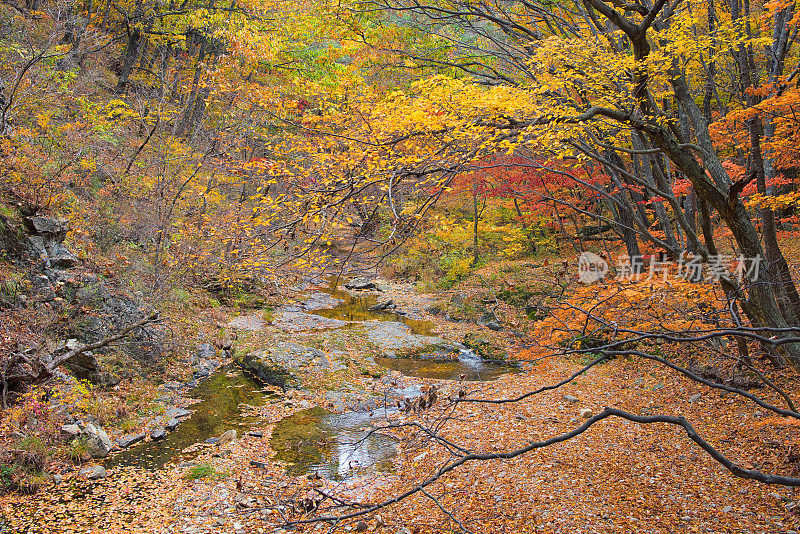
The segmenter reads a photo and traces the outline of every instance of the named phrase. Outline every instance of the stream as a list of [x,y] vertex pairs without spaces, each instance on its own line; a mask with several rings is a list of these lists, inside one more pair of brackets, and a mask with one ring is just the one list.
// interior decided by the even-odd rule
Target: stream
[[[379,366],[398,371],[404,375],[413,377],[446,380],[457,380],[480,381],[491,380],[517,369],[501,363],[485,362],[472,350],[460,345],[459,350],[448,352],[437,350],[430,352],[416,352],[413,357],[375,358],[375,363]],[[435,335],[437,325],[430,321],[416,320],[386,311],[371,311],[370,308],[378,303],[378,295],[372,292],[360,292],[355,294],[336,288],[335,277],[328,280],[328,286],[321,284],[319,291],[344,302],[332,308],[309,311],[310,313],[333,319],[362,322],[371,321],[398,321],[409,327],[412,334],[427,336]]]
[[325,317],[338,320],[363,322],[376,320],[381,321],[399,321],[409,327],[414,334],[423,335],[433,335],[436,325],[432,321],[417,320],[384,311],[372,311],[368,309],[378,303],[378,295],[372,292],[362,292],[362,294],[354,294],[337,288],[333,279],[327,286],[320,287],[319,291],[344,302],[332,308],[315,310],[308,312]]
[[491,380],[507,373],[517,371],[504,364],[483,362],[471,349],[459,349],[456,359],[443,359],[427,357],[423,354],[414,358],[375,358],[376,365],[398,371],[407,376],[423,378],[446,380],[460,380],[475,381],[482,381]]
[[258,423],[258,418],[245,416],[241,412],[242,404],[257,406],[263,405],[270,394],[263,393],[261,384],[234,369],[222,367],[188,393],[189,397],[200,399],[200,402],[190,407],[194,412],[189,418],[181,422],[175,431],[169,432],[163,440],[157,441],[148,440],[139,443],[110,458],[106,464],[111,467],[118,466],[136,466],[148,469],[157,469],[177,459],[188,459],[187,455],[181,454],[184,449],[192,445],[217,437],[227,430],[235,429],[240,436]]
[[[393,459],[397,454],[397,439],[389,435],[369,432],[372,424],[387,415],[382,411],[334,413],[316,407],[298,412],[279,421],[274,428],[271,441],[277,460],[285,462],[289,473],[295,475],[316,471],[325,478],[338,480],[373,473],[387,473],[393,470]],[[259,382],[234,368],[226,367],[216,371],[187,395],[201,401],[192,406],[194,413],[161,441],[147,440],[133,446],[108,459],[107,467],[136,466],[147,469],[158,469],[169,463],[191,459],[192,455],[182,453],[187,447],[210,440],[233,428],[239,436],[260,423],[258,418],[244,415],[241,410],[245,406],[260,406],[275,396],[264,392]],[[413,357],[376,358],[375,362],[380,366],[398,371],[407,376],[436,379],[491,380],[514,369],[504,365],[484,362],[471,350],[461,348],[456,350],[415,353]],[[353,294],[337,289],[331,285],[317,290],[344,301],[332,308],[313,310],[312,314],[350,322],[393,321],[406,325],[414,335],[429,336],[434,334],[436,325],[429,321],[422,321],[383,311],[370,311],[379,299],[375,293]]]
[[348,412],[340,414],[333,414],[319,407],[315,407],[294,414],[279,421],[272,432],[271,445],[276,452],[275,459],[286,463],[288,474],[297,475],[315,471],[327,479],[338,480],[369,473],[390,473],[394,467],[392,459],[397,455],[398,440],[394,437],[376,432],[370,433],[370,423],[383,418],[383,411],[367,412]]

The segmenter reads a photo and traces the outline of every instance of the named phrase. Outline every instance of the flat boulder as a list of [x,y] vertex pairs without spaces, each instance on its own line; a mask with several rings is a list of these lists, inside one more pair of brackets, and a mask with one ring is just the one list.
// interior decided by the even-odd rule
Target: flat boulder
[[175,407],[170,407],[166,409],[165,415],[169,418],[174,418],[179,419],[185,417],[191,416],[194,412],[191,410]]
[[165,424],[165,428],[170,431],[174,431],[178,426],[180,423],[177,419],[173,418],[167,420]]
[[108,456],[114,446],[108,435],[102,428],[91,423],[84,427],[80,438],[83,442],[89,455],[93,458],[104,458]]
[[367,339],[382,350],[389,357],[399,357],[429,353],[454,352],[458,350],[454,344],[442,338],[433,336],[425,336],[412,333],[411,329],[401,322],[389,321],[378,321],[368,324]]
[[75,438],[81,434],[81,428],[76,424],[65,424],[67,425],[62,425],[61,430],[62,434],[66,437],[71,438]]
[[147,434],[144,432],[134,434],[127,434],[122,436],[117,439],[117,445],[121,448],[126,448],[138,442],[143,440]]
[[265,325],[265,322],[263,312],[257,312],[257,313],[236,317],[230,320],[228,324],[229,327],[240,330],[259,331],[263,329]]
[[332,309],[345,301],[335,298],[323,292],[317,292],[308,296],[308,298],[299,305],[304,310],[311,311],[325,309]]
[[381,299],[374,305],[369,308],[369,311],[397,311],[397,306],[394,300],[390,298],[385,299]]
[[107,477],[107,472],[103,466],[93,466],[84,468],[79,471],[79,475],[80,475],[90,480],[96,480]]
[[219,446],[223,446],[227,445],[236,440],[237,436],[237,433],[235,429],[227,431],[221,435],[218,439],[217,443]]
[[281,310],[276,313],[273,320],[273,325],[285,331],[296,332],[303,331],[324,330],[340,328],[345,326],[349,323],[340,320],[327,318],[317,315],[300,312],[296,312]]
[[296,343],[288,342],[277,342],[268,349],[264,351],[258,351],[253,354],[258,354],[260,359],[268,359],[275,364],[294,370],[300,370],[306,368],[312,368],[317,371],[322,372],[327,372],[332,370],[332,364],[327,353],[322,350]]

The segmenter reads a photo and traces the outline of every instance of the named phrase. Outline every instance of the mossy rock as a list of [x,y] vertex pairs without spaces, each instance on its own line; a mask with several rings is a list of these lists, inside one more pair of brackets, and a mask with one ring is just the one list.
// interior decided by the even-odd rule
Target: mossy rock
[[260,358],[252,354],[247,354],[242,357],[236,359],[235,364],[247,374],[255,378],[263,384],[284,388],[296,386],[299,381],[289,371],[265,358]]

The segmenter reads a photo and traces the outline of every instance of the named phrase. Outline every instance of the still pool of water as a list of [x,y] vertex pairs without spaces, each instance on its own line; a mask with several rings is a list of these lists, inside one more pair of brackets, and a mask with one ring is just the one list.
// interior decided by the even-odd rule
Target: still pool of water
[[[399,321],[409,327],[414,334],[425,335],[431,335],[435,332],[436,326],[433,322],[407,318],[400,315],[382,311],[371,311],[369,308],[377,304],[378,296],[372,292],[356,292],[352,294],[337,287],[335,276],[329,280],[328,285],[320,287],[319,291],[344,301],[334,308],[317,310],[310,312],[324,317],[346,321],[356,321],[361,322],[377,320],[382,321]],[[344,282],[340,279],[340,283]]]
[[463,374],[464,380],[473,381],[481,381],[492,380],[502,375],[517,370],[507,365],[481,362],[473,359],[458,359],[445,361],[422,358],[375,358],[376,365],[401,372],[405,376],[444,380],[460,380]]
[[194,412],[190,417],[182,421],[175,431],[168,432],[164,440],[141,442],[110,458],[107,462],[107,466],[136,466],[148,469],[157,469],[180,457],[183,450],[192,445],[220,435],[227,430],[236,429],[238,434],[242,434],[258,422],[257,418],[244,416],[241,409],[243,404],[257,406],[264,404],[267,395],[261,391],[261,384],[236,370],[223,368],[201,383],[189,393],[190,397],[199,399],[202,401],[190,407]]
[[382,411],[370,412],[351,412],[336,414],[317,407],[296,413],[279,421],[272,432],[271,445],[276,452],[275,459],[287,463],[287,472],[293,475],[316,472],[327,479],[340,480],[368,473],[390,473],[394,467],[393,458],[397,455],[398,440],[391,436],[377,432],[370,433],[370,423],[382,419]]
[[[433,379],[460,380],[463,374],[465,380],[474,381],[492,380],[506,373],[517,371],[514,367],[500,363],[484,362],[471,350],[460,350],[453,358],[427,357],[423,354],[412,358],[374,358],[377,365],[398,371],[407,376]],[[410,328],[413,333],[419,335],[436,335],[436,324],[430,321],[413,320],[394,314],[382,311],[371,311],[369,308],[377,303],[378,296],[371,292],[349,292],[338,289],[336,277],[331,277],[327,282],[327,286],[322,283],[318,290],[344,301],[332,309],[315,310],[311,312],[325,317],[348,321],[400,321]]]

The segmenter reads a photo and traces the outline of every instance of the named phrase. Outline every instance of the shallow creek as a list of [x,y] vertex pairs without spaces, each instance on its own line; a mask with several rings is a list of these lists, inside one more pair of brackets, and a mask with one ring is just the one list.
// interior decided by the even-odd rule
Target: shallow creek
[[370,308],[378,303],[378,295],[372,292],[360,292],[353,294],[338,288],[333,280],[319,288],[320,292],[325,293],[334,298],[344,301],[333,308],[310,311],[309,313],[320,315],[324,317],[346,321],[362,322],[375,320],[384,321],[399,321],[409,327],[414,334],[423,335],[432,335],[436,327],[435,323],[428,321],[411,319],[404,316],[383,311],[371,311]]
[[194,412],[189,418],[181,422],[177,429],[168,433],[164,439],[159,441],[145,441],[131,447],[112,457],[108,462],[108,466],[137,466],[149,469],[157,469],[175,460],[190,458],[180,453],[187,447],[217,437],[227,430],[236,429],[239,435],[256,425],[258,421],[257,417],[245,416],[242,412],[243,405],[258,406],[263,405],[270,394],[264,393],[259,383],[236,370],[228,368],[221,368],[187,394],[201,401],[190,407]]
[[272,432],[271,445],[276,452],[276,459],[286,463],[288,474],[298,475],[308,472],[316,472],[327,479],[339,480],[363,474],[392,472],[393,467],[392,459],[397,453],[397,441],[393,436],[371,431],[371,423],[384,418],[383,410],[368,412],[348,412],[340,414],[331,413],[319,407],[315,407],[294,414],[279,421]]
[[[297,475],[314,471],[327,478],[340,480],[353,476],[390,472],[394,468],[392,459],[397,453],[397,440],[391,436],[371,431],[373,423],[386,416],[385,411],[334,413],[316,407],[296,413],[279,421],[272,434],[271,445],[276,452],[276,459],[286,463],[288,473]],[[235,369],[224,368],[216,372],[187,395],[201,401],[192,406],[194,413],[161,441],[145,441],[125,450],[108,460],[107,466],[137,466],[149,469],[157,469],[171,462],[190,460],[193,455],[181,453],[188,447],[217,437],[227,430],[236,429],[239,436],[260,423],[258,418],[245,415],[245,407],[263,405],[273,395],[265,393],[258,382]],[[471,350],[458,350],[457,353],[418,353],[412,358],[375,358],[378,365],[415,377],[440,379],[490,380],[513,369],[507,366],[484,362]],[[332,285],[318,289],[344,302],[332,308],[315,310],[309,313],[350,322],[381,321],[400,321],[416,335],[432,335],[435,331],[435,323],[411,319],[388,312],[370,310],[378,301],[375,293],[354,294],[339,290]]]
[[[437,350],[429,353],[417,352],[414,357],[376,358],[375,363],[383,367],[398,371],[407,376],[445,380],[456,380],[463,379],[471,381],[491,380],[503,374],[515,371],[512,367],[498,363],[485,362],[471,350],[464,347],[456,352],[448,354]],[[321,286],[318,290],[344,302],[333,308],[308,312],[334,319],[363,322],[368,321],[398,321],[408,326],[413,334],[426,336],[435,335],[436,325],[432,321],[416,320],[389,312],[369,310],[378,302],[378,295],[371,292],[359,292],[354,294],[337,288],[333,279],[326,285]]]

